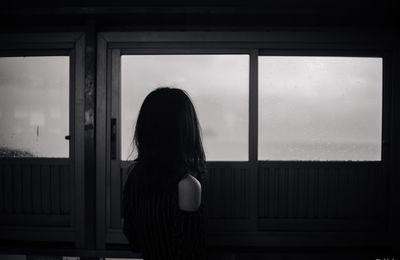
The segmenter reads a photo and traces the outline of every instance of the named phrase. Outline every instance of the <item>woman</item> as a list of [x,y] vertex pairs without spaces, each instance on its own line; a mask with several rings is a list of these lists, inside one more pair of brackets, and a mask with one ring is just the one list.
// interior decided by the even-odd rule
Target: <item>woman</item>
[[202,184],[204,184],[205,166],[205,157],[201,140],[199,124],[194,107],[188,96],[180,89],[163,87],[156,89],[145,98],[140,110],[136,125],[133,143],[136,147],[138,155],[129,171],[129,175],[124,187],[123,198],[123,215],[124,221],[123,230],[133,252],[142,252],[144,260],[184,260],[205,259],[205,243],[206,221],[204,208],[205,204],[202,195]]

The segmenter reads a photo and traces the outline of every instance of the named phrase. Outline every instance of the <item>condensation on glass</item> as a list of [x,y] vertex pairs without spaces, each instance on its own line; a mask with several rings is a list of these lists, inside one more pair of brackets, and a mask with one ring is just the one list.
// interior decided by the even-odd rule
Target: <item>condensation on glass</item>
[[196,108],[202,129],[204,147],[208,161],[248,161],[248,141],[249,59],[249,55],[123,55],[121,58],[122,62],[121,71],[121,128],[121,160],[136,158],[131,143],[135,124],[141,104],[148,93],[160,86],[170,86],[183,89],[188,92]]
[[259,127],[258,156],[260,160],[311,160],[322,161],[326,160],[355,161],[376,161],[381,160],[382,91],[382,58],[360,57],[300,57],[264,56],[259,58]]
[[69,143],[65,138],[69,133],[69,56],[41,56],[39,57],[0,57],[0,157],[69,157]]

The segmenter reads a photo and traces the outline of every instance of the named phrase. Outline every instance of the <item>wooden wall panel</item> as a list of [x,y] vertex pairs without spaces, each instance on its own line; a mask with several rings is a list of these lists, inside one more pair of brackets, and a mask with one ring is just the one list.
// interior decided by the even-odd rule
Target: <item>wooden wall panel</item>
[[206,190],[206,199],[208,207],[208,216],[210,220],[215,219],[246,219],[250,218],[250,204],[249,200],[250,194],[250,189],[249,170],[245,168],[209,168],[208,173],[208,186]]
[[282,163],[273,162],[260,164],[259,173],[259,230],[363,230],[367,231],[383,229],[385,225],[384,221],[385,211],[385,176],[380,162],[356,162],[352,163],[308,162],[288,162]]
[[[298,232],[311,231],[328,232],[332,231],[347,232],[384,232],[386,227],[385,212],[385,192],[386,178],[383,171],[381,162],[326,162],[322,163],[314,162],[260,162],[258,176],[258,231],[263,232]],[[252,222],[251,208],[254,202],[251,198],[251,165],[245,163],[228,165],[228,163],[211,163],[208,167],[207,182],[204,191],[207,206],[208,226],[210,234],[240,234],[240,232],[251,232]],[[121,208],[122,188],[128,176],[127,169],[127,164],[122,163],[121,171],[113,176],[111,191],[118,193],[114,195],[114,203],[110,203],[109,219],[116,220],[108,228],[107,239],[108,243],[126,243],[121,230]]]
[[38,159],[5,159],[0,162],[0,226],[64,226],[70,226],[71,210],[71,198],[73,195],[73,176],[70,170],[68,159]]
[[208,232],[211,234],[229,232],[246,232],[253,231],[256,227],[257,221],[255,212],[257,204],[252,197],[253,192],[252,187],[256,177],[250,163],[208,163],[207,183],[205,190],[205,200],[207,204]]

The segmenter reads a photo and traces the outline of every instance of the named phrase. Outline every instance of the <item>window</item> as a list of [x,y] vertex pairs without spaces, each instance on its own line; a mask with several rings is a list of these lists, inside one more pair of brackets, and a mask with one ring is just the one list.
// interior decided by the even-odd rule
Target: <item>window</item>
[[69,56],[43,56],[41,57],[0,57],[0,64],[0,157],[69,157],[69,143],[65,138],[69,133]]
[[382,58],[352,57],[317,57],[261,56],[259,60],[259,130],[258,153],[259,160],[349,160],[354,161],[381,160],[382,94]]
[[248,137],[249,85],[249,55],[201,55],[123,55],[121,69],[121,132],[121,160],[127,160],[132,147],[130,146],[134,130],[134,125],[141,105],[146,95],[156,88],[162,86],[171,86],[185,89],[192,99],[197,111],[202,128],[204,146],[208,161],[248,161]]

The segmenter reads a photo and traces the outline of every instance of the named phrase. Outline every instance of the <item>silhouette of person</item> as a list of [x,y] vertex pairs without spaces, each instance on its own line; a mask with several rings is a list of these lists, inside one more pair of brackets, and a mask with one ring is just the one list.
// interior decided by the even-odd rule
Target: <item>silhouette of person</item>
[[128,170],[129,174],[123,190],[123,231],[129,243],[131,250],[135,252],[142,252],[144,260],[195,260],[206,259],[206,228],[205,205],[202,195],[202,185],[205,179],[205,158],[201,138],[200,128],[195,109],[189,97],[182,89],[163,87],[151,92],[145,99],[140,109],[134,133],[133,144],[137,150],[137,157]]

